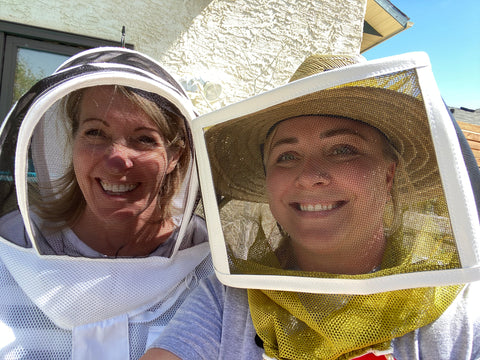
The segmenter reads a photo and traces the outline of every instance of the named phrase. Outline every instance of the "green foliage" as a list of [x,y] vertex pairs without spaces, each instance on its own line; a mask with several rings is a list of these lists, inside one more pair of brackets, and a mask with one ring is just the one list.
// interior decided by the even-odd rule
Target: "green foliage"
[[35,73],[32,71],[27,62],[23,59],[19,58],[17,62],[17,66],[15,72],[14,84],[12,104],[15,102],[27,91],[38,81],[45,76],[44,71],[39,71]]

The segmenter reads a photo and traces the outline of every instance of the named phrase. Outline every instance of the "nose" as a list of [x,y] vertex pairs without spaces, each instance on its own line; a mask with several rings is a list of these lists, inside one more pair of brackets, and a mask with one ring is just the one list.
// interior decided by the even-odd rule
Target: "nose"
[[122,144],[116,143],[112,143],[108,148],[105,153],[105,162],[107,169],[113,173],[122,173],[128,170],[133,167],[134,163],[134,157],[133,150],[127,146]]
[[323,162],[319,159],[311,158],[313,159],[304,159],[303,163],[299,170],[299,171],[295,180],[296,186],[300,187],[307,188],[320,185],[326,185],[330,183],[331,177],[328,169],[328,165]]

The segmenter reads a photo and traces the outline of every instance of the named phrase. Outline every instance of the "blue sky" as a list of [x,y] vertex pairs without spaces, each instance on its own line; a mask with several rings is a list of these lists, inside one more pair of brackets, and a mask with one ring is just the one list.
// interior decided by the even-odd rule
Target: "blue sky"
[[410,18],[415,25],[388,40],[363,53],[368,60],[414,51],[424,51],[429,55],[434,75],[443,98],[449,106],[480,109],[480,0],[390,0],[395,6]]

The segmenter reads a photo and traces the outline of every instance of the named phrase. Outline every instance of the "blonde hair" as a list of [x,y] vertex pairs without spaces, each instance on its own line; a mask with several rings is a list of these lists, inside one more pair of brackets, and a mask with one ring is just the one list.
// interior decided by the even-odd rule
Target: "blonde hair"
[[[158,197],[158,204],[154,222],[162,224],[172,216],[172,200],[185,176],[189,166],[191,152],[185,118],[173,104],[156,94],[123,86],[114,85],[114,93],[119,93],[143,110],[157,127],[162,135],[168,149],[180,153],[175,169],[166,175]],[[74,225],[85,209],[86,205],[85,199],[77,182],[72,161],[67,169],[66,173],[53,184],[54,192],[51,196],[41,198],[38,202],[38,214],[45,220],[51,222],[54,228]],[[83,88],[72,93],[63,100],[61,106],[67,120],[66,127],[71,130],[66,132],[72,137],[68,140],[72,143],[78,130],[79,122],[80,105],[84,94],[87,88]]]

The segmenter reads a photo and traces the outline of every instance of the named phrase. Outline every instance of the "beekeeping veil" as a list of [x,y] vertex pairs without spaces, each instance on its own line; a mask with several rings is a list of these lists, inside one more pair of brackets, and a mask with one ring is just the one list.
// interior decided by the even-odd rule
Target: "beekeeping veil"
[[[115,334],[110,339],[104,338],[100,342],[117,341],[119,351],[128,346],[128,341],[121,337],[128,333],[128,322],[139,316],[138,321],[149,321],[140,316],[144,310],[156,305],[151,317],[174,310],[179,306],[177,300],[190,284],[191,273],[208,257],[208,244],[186,244],[184,240],[192,237],[190,223],[198,192],[198,185],[189,125],[195,114],[190,101],[178,83],[154,60],[135,51],[122,48],[97,48],[80,53],[63,63],[54,74],[39,81],[16,103],[2,124],[0,136],[1,216],[0,257],[6,268],[34,304],[40,308],[57,327],[73,331],[73,340],[81,344],[86,339],[99,337],[101,327],[105,333]],[[81,244],[67,243],[65,239],[71,237],[71,229],[53,229],[37,210],[43,202],[63,195],[56,185],[72,164],[72,130],[66,119],[64,100],[74,91],[100,85],[122,86],[155,102],[162,111],[169,112],[183,119],[185,145],[190,151],[178,187],[172,198],[172,217],[176,227],[174,241],[169,243],[169,248],[159,256],[139,258],[110,258],[101,256],[90,258],[77,251]]]
[[[462,289],[462,284],[480,279],[479,220],[473,187],[478,188],[478,168],[462,136],[457,133],[455,125],[438,92],[427,56],[421,52],[356,64],[310,76],[196,119],[193,128],[199,164],[199,172],[215,271],[219,279],[226,285],[248,289],[250,310],[257,333],[262,340],[268,356],[280,359],[349,359],[374,350],[388,352],[391,340],[423,326],[438,318]],[[381,262],[371,272],[351,275],[300,270],[289,246],[289,236],[273,216],[267,203],[264,161],[263,154],[268,135],[281,120],[320,114],[324,118],[341,117],[365,123],[378,130],[384,135],[396,155],[396,169],[390,201],[386,205],[382,220],[386,245]],[[349,239],[360,259],[368,249],[363,243]],[[323,208],[323,216],[343,210]],[[359,232],[368,224],[357,224]],[[317,241],[323,241],[320,232]],[[354,264],[358,258],[349,258]],[[364,212],[374,211],[365,207]]]

